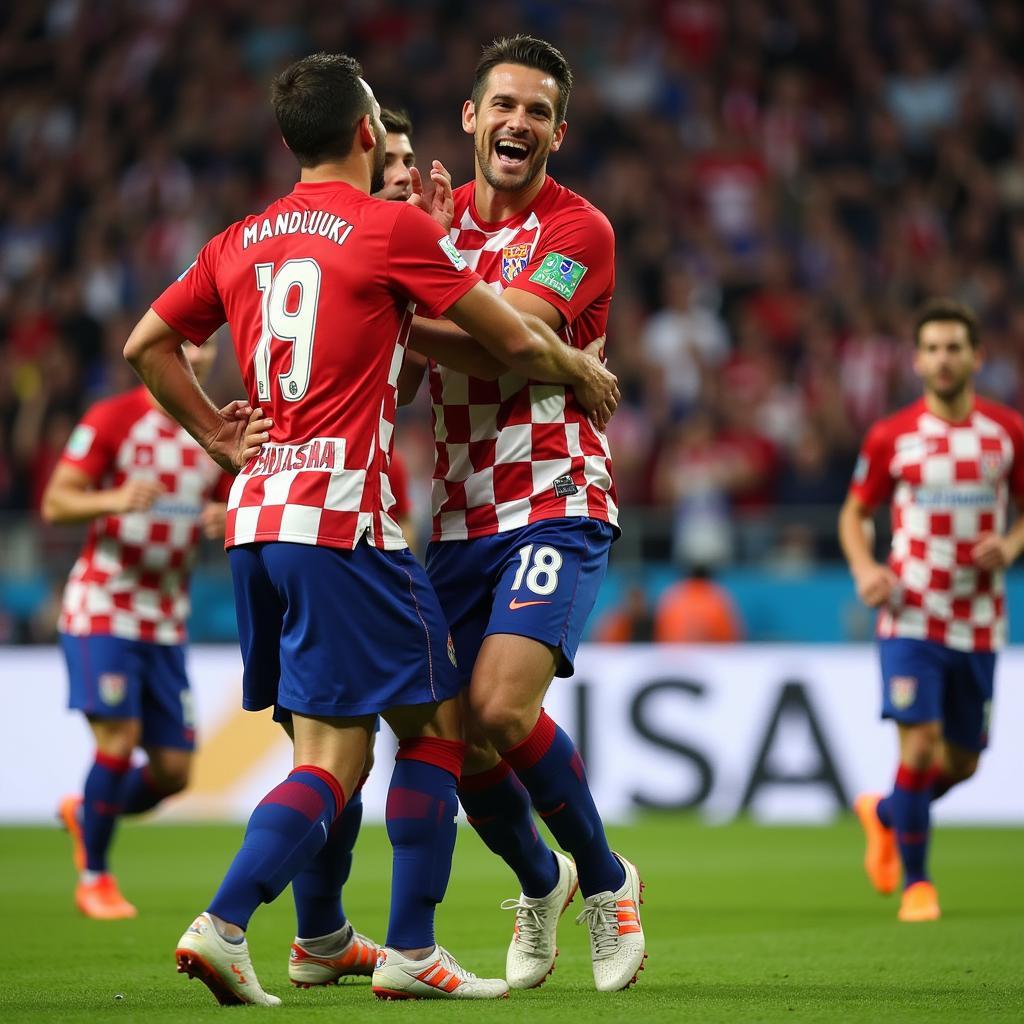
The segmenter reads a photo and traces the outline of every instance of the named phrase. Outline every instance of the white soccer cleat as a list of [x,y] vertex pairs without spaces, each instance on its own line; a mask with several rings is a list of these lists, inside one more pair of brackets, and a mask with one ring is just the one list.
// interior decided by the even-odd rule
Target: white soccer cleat
[[306,987],[338,984],[344,976],[369,976],[373,974],[379,951],[377,944],[370,939],[353,930],[348,940],[335,951],[327,953],[315,953],[302,944],[302,940],[297,937],[291,946],[288,969],[289,979],[294,986]]
[[487,999],[508,997],[509,987],[503,979],[480,978],[465,969],[440,945],[436,945],[432,953],[422,960],[410,960],[392,948],[382,948],[372,978],[372,992],[378,999]]
[[559,872],[558,881],[551,893],[542,898],[530,898],[521,893],[518,899],[504,900],[500,908],[515,911],[514,935],[507,951],[506,977],[511,989],[530,989],[540,986],[553,971],[558,953],[556,942],[557,925],[561,915],[573,900],[578,887],[577,873],[574,863],[562,854],[554,852]]
[[585,909],[577,917],[577,924],[586,921],[589,929],[594,980],[597,991],[615,991],[627,988],[635,982],[646,958],[644,935],[639,917],[639,905],[643,902],[642,893],[644,887],[634,866],[619,855],[615,854],[625,870],[625,880],[623,886],[615,892],[605,891],[585,898]]
[[249,1004],[267,1006],[280,1006],[281,1000],[262,989],[253,969],[246,941],[236,944],[228,942],[218,932],[209,914],[204,912],[197,917],[179,941],[175,954],[179,972],[202,981],[221,1005]]

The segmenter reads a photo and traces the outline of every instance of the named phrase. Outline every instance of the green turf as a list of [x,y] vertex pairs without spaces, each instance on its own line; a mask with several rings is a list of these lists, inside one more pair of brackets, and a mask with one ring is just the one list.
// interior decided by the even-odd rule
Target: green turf
[[[761,828],[745,823],[715,828],[678,817],[647,819],[632,828],[613,831],[612,841],[636,860],[648,885],[644,919],[650,958],[637,988],[600,997],[591,988],[586,936],[568,913],[561,924],[558,969],[545,987],[498,1004],[376,1003],[365,983],[326,990],[295,991],[286,982],[286,955],[293,928],[290,895],[257,913],[249,934],[261,981],[286,1001],[279,1013],[293,1020],[438,1020],[561,1021],[592,1014],[609,1020],[658,1021],[966,1021],[1024,1020],[1024,830],[940,829],[934,841],[933,860],[945,917],[936,924],[900,925],[895,921],[896,903],[871,893],[860,871],[860,837],[853,820],[825,829]],[[202,1022],[261,1010],[221,1010],[201,983],[176,975],[171,958],[175,940],[210,896],[241,834],[237,827],[125,826],[116,847],[116,866],[125,892],[141,909],[136,921],[104,923],[82,919],[71,905],[72,876],[66,838],[56,829],[3,829],[0,836],[0,1020]],[[500,899],[514,894],[504,868],[487,854],[471,831],[461,830],[450,892],[439,919],[439,934],[452,951],[477,973],[501,974],[511,918],[497,908]],[[390,860],[383,829],[371,826],[362,834],[345,906],[361,930],[383,937]]]

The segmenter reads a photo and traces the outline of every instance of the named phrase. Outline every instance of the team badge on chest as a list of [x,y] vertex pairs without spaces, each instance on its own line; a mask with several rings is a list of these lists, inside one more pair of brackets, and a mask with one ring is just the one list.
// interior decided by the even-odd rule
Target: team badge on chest
[[510,283],[517,275],[525,269],[529,262],[531,247],[530,243],[521,243],[502,248],[501,271],[502,279],[506,284]]

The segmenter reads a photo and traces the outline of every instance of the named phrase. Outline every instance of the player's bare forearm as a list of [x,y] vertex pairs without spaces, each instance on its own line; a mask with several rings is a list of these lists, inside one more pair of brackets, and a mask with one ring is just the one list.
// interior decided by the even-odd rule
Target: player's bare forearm
[[202,389],[181,348],[185,339],[175,331],[151,309],[144,315],[130,335],[124,347],[124,356],[159,404],[209,451],[207,441],[216,434],[223,421],[216,407]]
[[[409,346],[416,353],[426,356],[451,369],[485,380],[494,380],[509,368],[493,356],[471,336],[449,320],[431,320],[420,317],[414,317],[409,339]],[[400,385],[399,404],[407,404],[402,402],[402,389]]]
[[71,525],[94,520],[117,512],[115,501],[117,492],[113,490],[85,490],[51,483],[45,491],[40,508],[41,516],[46,523],[57,525]]
[[838,524],[838,532],[840,545],[849,567],[854,574],[860,569],[864,569],[875,563],[872,547],[872,525],[863,506],[854,499],[848,497],[841,508]]

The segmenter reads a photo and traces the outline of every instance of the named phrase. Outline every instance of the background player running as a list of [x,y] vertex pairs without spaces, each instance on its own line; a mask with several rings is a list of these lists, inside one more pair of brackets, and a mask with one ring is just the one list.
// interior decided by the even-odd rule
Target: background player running
[[[118,817],[146,812],[187,785],[194,746],[191,694],[184,666],[189,575],[203,534],[223,537],[224,505],[231,480],[142,387],[94,404],[75,429],[43,496],[42,514],[47,523],[90,523],[87,539],[65,587],[58,631],[69,674],[69,706],[85,713],[96,744],[95,759],[87,775],[82,795],[64,798],[59,813],[71,837],[78,878],[74,901],[86,916],[108,919],[134,917],[137,909],[122,896],[107,861]],[[187,358],[200,379],[205,377],[216,352],[212,341],[202,348],[186,345]],[[245,403],[231,403],[221,414],[245,419],[251,411]],[[147,752],[147,764],[133,769],[130,758],[139,745]]]
[[180,357],[182,338],[199,340],[227,319],[247,390],[273,418],[269,442],[239,475],[228,498],[227,535],[244,661],[243,706],[254,711],[276,704],[292,712],[296,769],[253,810],[242,846],[213,900],[179,940],[179,968],[202,978],[221,1002],[279,1003],[254,977],[244,932],[258,904],[270,901],[316,856],[362,774],[374,716],[383,712],[400,742],[385,814],[395,853],[388,937],[373,978],[374,993],[387,997],[483,998],[507,993],[505,982],[472,976],[433,940],[434,911],[447,885],[455,834],[455,789],[463,754],[453,697],[458,689],[445,624],[434,594],[382,501],[400,368],[413,300],[435,316],[445,312],[519,372],[559,375],[583,393],[585,408],[613,401],[614,379],[593,359],[547,342],[481,284],[430,217],[406,204],[380,202],[367,195],[382,184],[385,132],[376,102],[351,57],[320,54],[296,62],[275,80],[272,99],[282,135],[302,167],[295,191],[204,245],[194,266],[162,295],[133,331],[124,352],[156,396],[224,465],[238,465],[243,433],[215,411]]
[[[1006,533],[1007,497],[1012,494],[1019,510],[1024,504],[1024,422],[1015,411],[974,394],[973,377],[981,364],[976,321],[969,308],[944,298],[927,303],[916,317],[914,366],[924,385],[924,398],[875,425],[864,442],[854,480],[839,519],[840,539],[862,601],[877,609],[883,690],[883,716],[898,723],[899,763],[894,788],[887,797],[864,793],[854,804],[868,839],[865,866],[871,882],[883,894],[896,890],[902,860],[904,887],[899,916],[901,921],[927,921],[940,917],[938,898],[927,868],[931,802],[974,773],[988,737],[996,653],[1006,640],[1003,570],[1017,558],[1024,543],[1024,517]],[[886,564],[874,560],[869,519],[876,506],[891,499],[893,540]]]

